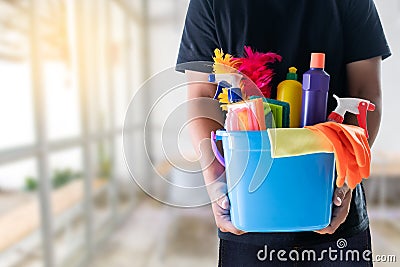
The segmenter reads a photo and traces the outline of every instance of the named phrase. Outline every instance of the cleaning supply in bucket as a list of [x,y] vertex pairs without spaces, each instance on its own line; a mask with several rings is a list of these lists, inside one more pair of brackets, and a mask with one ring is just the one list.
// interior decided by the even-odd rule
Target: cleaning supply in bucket
[[240,64],[241,64],[241,60],[237,58],[235,58],[231,55],[227,53],[225,54],[222,49],[215,48],[214,52],[214,56],[212,57],[214,62],[213,67],[213,73],[217,74],[232,73],[237,73],[237,69]]
[[335,121],[338,123],[343,123],[345,112],[349,112],[357,115],[358,125],[363,128],[366,136],[368,138],[367,122],[366,117],[367,119],[367,111],[375,111],[375,105],[369,101],[364,99],[356,98],[340,98],[335,95],[333,95],[337,101],[337,106],[335,110],[328,116],[328,121]]
[[[271,82],[274,74],[274,70],[270,64],[281,61],[282,57],[276,53],[268,52],[266,53],[255,51],[249,46],[244,46],[244,57],[237,58],[240,62],[237,67],[238,71],[250,79],[248,80],[244,80],[243,88],[247,95],[257,95],[260,90],[263,96],[269,98],[271,95],[271,91],[272,87]],[[255,92],[254,83],[258,88]]]
[[230,131],[235,130],[249,131],[264,130],[266,129],[264,113],[264,108],[263,103],[261,98],[258,98],[231,104],[227,105],[228,112],[227,117],[225,122],[225,126],[226,130]]
[[326,121],[327,105],[330,78],[329,74],[324,71],[325,63],[325,53],[312,53],[311,55],[310,70],[303,74],[302,93],[302,108],[300,126],[303,127],[307,125],[312,125]]
[[[333,147],[336,161],[337,177],[336,183],[339,188],[346,182],[351,189],[355,188],[357,184],[361,183],[363,178],[367,179],[370,174],[371,153],[368,141],[367,118],[367,111],[375,111],[375,105],[368,100],[357,98],[343,98],[333,95],[337,101],[337,107],[328,117],[328,122],[322,123],[312,126],[305,127],[319,133],[329,139]],[[342,124],[346,111],[357,115],[359,127],[352,125]]]
[[289,103],[290,107],[290,127],[293,128],[300,127],[300,123],[302,102],[302,84],[297,81],[297,69],[294,67],[290,67],[285,80],[279,83],[277,87],[277,100],[283,101]]
[[274,104],[269,104],[266,102],[264,102],[264,105],[265,109],[270,109],[272,115],[273,121],[271,128],[282,128],[283,122],[283,106]]
[[329,140],[333,147],[336,163],[337,176],[336,185],[339,187],[343,186],[344,182],[347,182],[348,186],[353,189],[361,182],[363,178],[367,179],[370,174],[371,153],[367,138],[362,128],[352,125],[341,124],[334,122],[326,122],[311,126],[306,126],[306,128],[316,132],[324,136]]
[[[273,116],[274,122],[272,128],[285,128],[289,127],[290,121],[290,107],[289,103],[282,101],[277,100],[263,97],[262,99],[264,103],[264,109],[265,115],[271,111]],[[249,99],[255,99],[260,98],[259,96],[250,96]]]
[[318,153],[334,153],[333,147],[331,143],[328,138],[321,134],[310,129],[304,128],[277,128],[275,129],[268,129],[268,133],[269,139],[271,143],[271,158],[280,158],[298,156],[311,154]]
[[227,88],[228,95],[228,99],[229,103],[235,103],[243,100],[242,96],[242,92],[240,87],[240,83],[243,77],[242,75],[235,73],[231,73],[227,74],[210,74],[209,77],[209,82],[216,82],[218,83],[217,90],[215,94],[214,99],[217,99],[223,88]]
[[[225,124],[226,131],[211,132],[212,147],[217,159],[226,169],[231,219],[236,228],[249,232],[261,232],[306,231],[322,229],[331,223],[332,201],[335,177],[334,172],[336,158],[338,162],[338,186],[342,186],[346,179],[351,188],[369,176],[370,152],[366,137],[361,128],[329,122],[301,129],[290,128],[262,130],[258,122],[260,116],[248,101],[230,101],[228,93],[234,82],[224,78],[219,86],[217,98],[226,101],[227,117]],[[320,57],[311,61],[311,69],[309,74],[308,89],[302,92],[308,96],[308,102],[311,106],[319,98],[325,98],[324,112],[316,111],[325,118],[320,121],[325,121],[327,92],[329,88],[329,75],[324,72],[324,64],[321,65]],[[264,118],[268,127],[272,117],[289,127],[290,104],[281,105],[262,99]],[[216,145],[216,140],[222,140],[224,157],[220,153]],[[246,100],[247,93],[241,81],[242,98]],[[321,90],[316,84],[321,81],[328,85]],[[297,139],[301,145],[291,145]],[[313,114],[304,112],[311,120]],[[324,77],[313,77],[322,72]],[[276,108],[274,115],[270,110]],[[321,110],[320,104],[315,110]],[[308,139],[309,143],[303,144]],[[258,98],[253,96],[252,100]]]
[[273,117],[273,114],[270,108],[270,105],[269,105],[265,103],[264,104],[265,107],[266,105],[268,106],[264,108],[265,112],[265,119],[266,127],[267,129],[272,128],[276,128],[275,121]]
[[282,108],[279,108],[279,113],[277,113],[277,118],[273,118],[278,120],[278,122],[276,128],[288,128],[290,124],[290,107],[289,103],[282,101],[277,100],[268,98],[263,98],[268,105],[271,106],[275,105]]
[[264,97],[269,97],[271,93],[271,83],[274,73],[274,69],[269,65],[272,63],[279,62],[283,59],[280,55],[270,52],[265,53],[254,51],[250,46],[244,46],[243,52],[244,56],[240,58],[236,58],[229,54],[224,54],[222,49],[215,49],[213,60],[214,60],[213,69],[214,74],[219,74],[240,73],[249,79],[242,80],[242,93],[250,95],[258,95],[259,91]]

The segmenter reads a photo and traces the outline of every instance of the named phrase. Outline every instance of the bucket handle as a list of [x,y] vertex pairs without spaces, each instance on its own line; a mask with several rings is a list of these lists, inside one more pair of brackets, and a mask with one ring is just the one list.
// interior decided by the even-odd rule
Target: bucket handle
[[225,161],[223,157],[219,151],[216,144],[216,135],[214,131],[212,131],[211,134],[211,144],[213,152],[217,160],[221,165],[225,167]]

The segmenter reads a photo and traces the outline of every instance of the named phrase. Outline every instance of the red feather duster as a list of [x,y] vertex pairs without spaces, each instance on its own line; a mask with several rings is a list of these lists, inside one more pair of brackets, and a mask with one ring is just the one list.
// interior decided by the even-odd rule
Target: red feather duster
[[[282,57],[279,55],[271,52],[265,53],[255,52],[248,46],[244,46],[245,57],[240,59],[240,63],[238,69],[241,72],[251,79],[257,86],[261,91],[265,97],[269,98],[271,94],[271,83],[274,73],[272,69],[268,68],[267,64],[282,60]],[[244,88],[246,88],[246,80],[245,82]]]

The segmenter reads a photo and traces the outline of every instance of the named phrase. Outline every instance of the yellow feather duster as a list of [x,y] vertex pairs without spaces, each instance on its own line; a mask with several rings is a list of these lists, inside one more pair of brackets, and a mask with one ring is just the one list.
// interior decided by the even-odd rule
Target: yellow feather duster
[[214,52],[215,56],[213,58],[214,62],[213,69],[215,74],[231,73],[236,72],[237,72],[236,68],[240,65],[241,61],[240,59],[235,59],[229,54],[224,54],[223,50],[218,48],[214,50]]

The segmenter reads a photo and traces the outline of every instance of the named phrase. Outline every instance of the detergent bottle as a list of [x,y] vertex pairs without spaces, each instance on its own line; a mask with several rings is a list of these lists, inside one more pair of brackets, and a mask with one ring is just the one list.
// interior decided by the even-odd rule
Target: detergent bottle
[[303,127],[307,125],[312,125],[326,121],[327,114],[327,103],[329,87],[330,78],[329,74],[324,71],[325,63],[325,53],[312,53],[311,57],[310,70],[303,74],[302,95],[302,106],[301,119],[300,126]]
[[289,126],[292,128],[296,128],[300,127],[300,123],[302,102],[302,84],[297,81],[297,69],[294,67],[290,67],[286,79],[280,83],[277,88],[277,100],[283,101],[289,103],[290,107],[290,121]]

